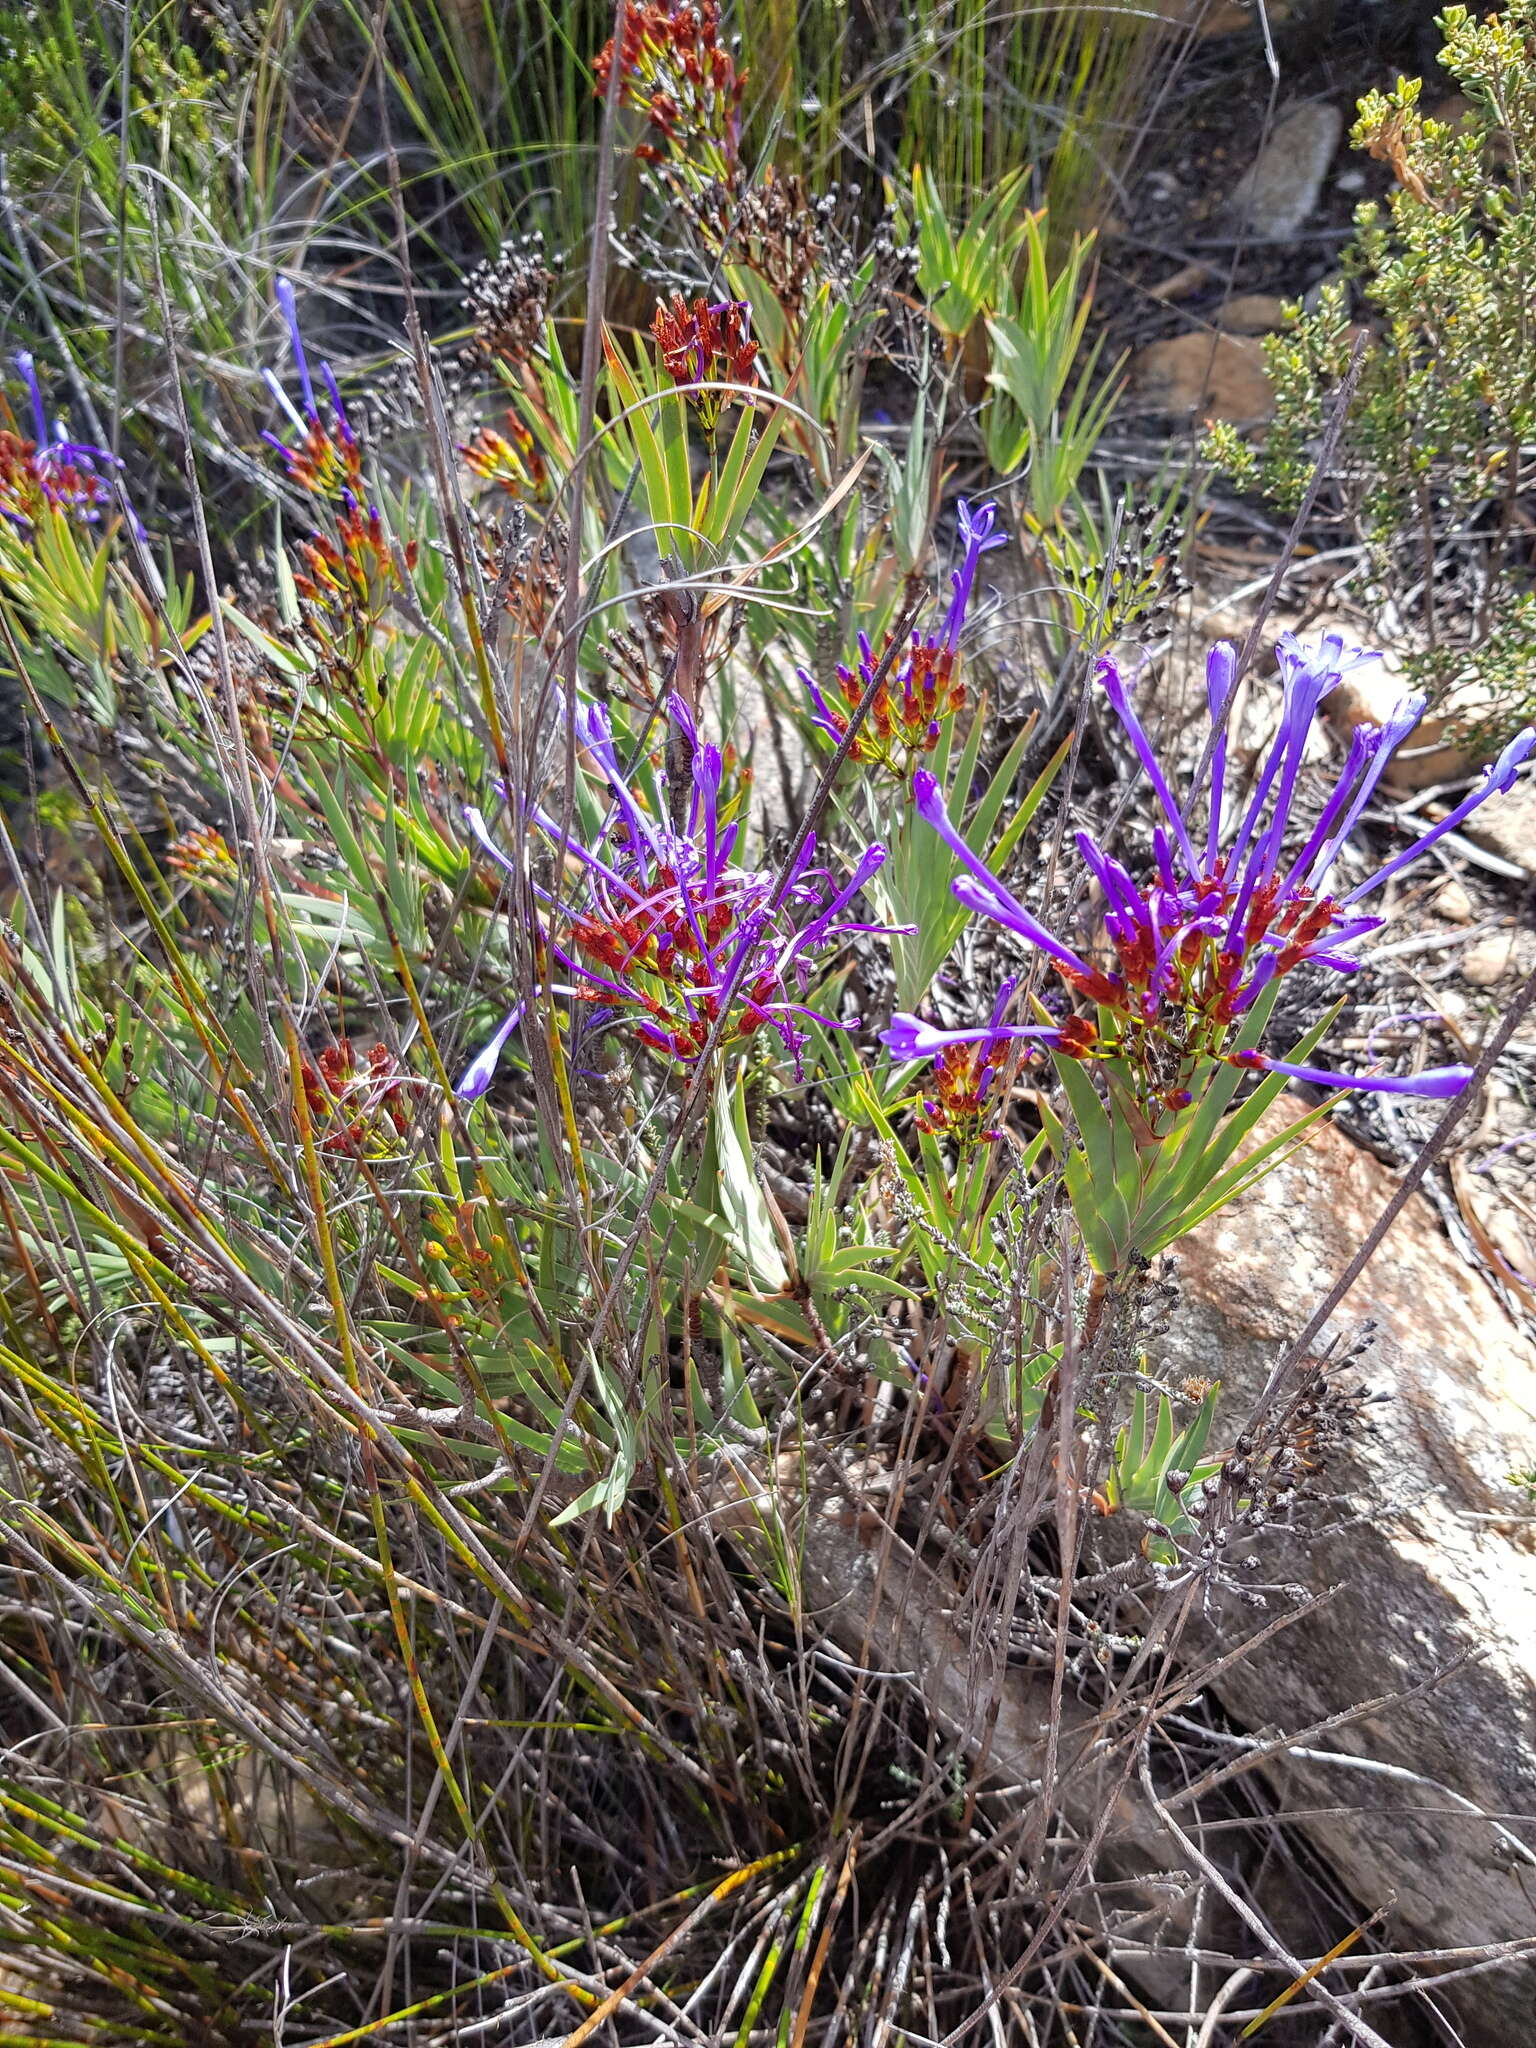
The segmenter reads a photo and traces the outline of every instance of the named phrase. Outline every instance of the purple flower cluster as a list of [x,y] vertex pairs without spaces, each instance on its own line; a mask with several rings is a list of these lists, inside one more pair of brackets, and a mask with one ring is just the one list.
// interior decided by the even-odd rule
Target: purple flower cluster
[[1004,1025],[998,1013],[986,1027],[947,1033],[900,1014],[883,1036],[897,1057],[940,1056],[951,1046],[1030,1039],[1073,1057],[1122,1058],[1145,1083],[1144,1111],[1185,1107],[1198,1063],[1213,1057],[1322,1085],[1433,1097],[1453,1096],[1465,1086],[1472,1070],[1456,1065],[1409,1076],[1353,1076],[1318,1067],[1290,1065],[1232,1045],[1242,1019],[1266,990],[1305,963],[1347,974],[1359,964],[1350,950],[1384,922],[1358,909],[1363,901],[1498,792],[1509,790],[1536,741],[1536,730],[1521,731],[1463,801],[1355,887],[1336,897],[1326,886],[1344,845],[1369,803],[1393,752],[1419,722],[1425,699],[1407,696],[1383,726],[1357,726],[1341,772],[1317,819],[1296,850],[1295,802],[1308,734],[1319,706],[1345,674],[1378,657],[1347,646],[1335,634],[1308,648],[1284,634],[1278,650],[1284,697],[1276,736],[1226,845],[1226,741],[1223,725],[1236,680],[1236,653],[1224,642],[1211,651],[1207,671],[1209,711],[1215,727],[1203,827],[1196,824],[1202,777],[1178,802],[1117,669],[1104,661],[1098,680],[1155,792],[1161,816],[1153,834],[1153,873],[1139,882],[1086,831],[1076,833],[1077,850],[1106,902],[1105,933],[1115,964],[1096,967],[1033,916],[970,849],[950,820],[934,778],[919,770],[913,790],[917,807],[966,870],[951,884],[956,898],[1044,952],[1067,987],[1099,1008],[1099,1022],[1078,1015],[1055,1027]]
[[[960,637],[972,601],[981,555],[1006,543],[1006,535],[997,528],[997,508],[991,502],[973,510],[961,500],[956,511],[962,559],[951,575],[952,595],[943,617],[925,633],[913,632],[910,650],[897,661],[875,695],[850,752],[854,761],[879,763],[902,775],[938,744],[944,719],[964,707],[967,692],[957,669]],[[814,724],[840,745],[854,712],[874,679],[885,651],[877,655],[867,635],[860,633],[857,666],[837,665],[839,704],[830,702],[808,670],[798,671],[815,709]]]
[[1007,1076],[1030,1040],[1059,1049],[1063,1042],[1063,1027],[1015,1027],[1005,1021],[1018,981],[1013,976],[1003,981],[986,1024],[947,1031],[900,1013],[882,1036],[897,1060],[932,1059],[933,1072],[915,1110],[918,1129],[973,1139],[993,1139],[1000,1135],[995,1125]]
[[24,532],[30,532],[45,507],[65,514],[82,524],[96,524],[111,504],[114,472],[122,470],[121,462],[106,449],[70,438],[62,420],[49,427],[33,356],[21,351],[13,360],[29,396],[35,436],[30,441],[11,430],[0,431],[0,515]]
[[291,354],[303,400],[302,413],[270,367],[262,371],[263,380],[292,429],[294,438],[290,443],[268,430],[261,437],[283,457],[291,479],[313,495],[339,498],[348,511],[354,510],[363,495],[362,456],[329,362],[321,362],[319,369],[329,402],[332,423],[328,426],[322,419],[298,319],[294,290],[289,280],[280,277],[274,288],[289,336]]
[[[721,1045],[744,1042],[767,1024],[794,1058],[806,1039],[795,1019],[809,1016],[830,1029],[843,1027],[805,1005],[814,963],[846,934],[890,929],[850,922],[853,901],[887,857],[883,845],[870,845],[840,887],[814,863],[816,847],[809,835],[787,880],[737,863],[741,824],[725,817],[721,750],[699,739],[689,712],[674,695],[668,716],[685,737],[693,764],[686,824],[680,831],[648,812],[619,763],[608,712],[598,703],[577,711],[577,736],[610,794],[613,808],[592,845],[567,833],[543,810],[534,819],[553,846],[581,871],[579,894],[571,904],[537,888],[547,913],[541,936],[549,958],[571,977],[552,991],[591,1006],[590,1022],[629,1023],[643,1042],[669,1060],[689,1067],[699,1058],[725,1015]],[[521,1020],[526,1003],[512,1008],[458,1083],[457,1094],[471,1100],[488,1088],[502,1051]],[[471,831],[489,856],[511,875],[518,869],[495,842],[480,811],[466,812]]]

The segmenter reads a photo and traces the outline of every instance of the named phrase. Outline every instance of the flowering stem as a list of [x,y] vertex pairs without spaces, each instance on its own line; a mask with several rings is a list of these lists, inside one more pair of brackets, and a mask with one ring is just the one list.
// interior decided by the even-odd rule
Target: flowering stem
[[[593,1350],[600,1344],[616,1306],[631,1284],[632,1263],[644,1236],[653,1226],[653,1210],[664,1186],[671,1162],[712,1081],[715,1056],[731,1027],[731,1008],[747,970],[745,950],[732,966],[722,990],[719,1011],[687,1083],[676,1116],[661,1145],[648,1182],[637,1207],[638,1221],[612,1266],[613,1277],[596,1305],[589,1338]],[[770,913],[779,907],[800,868],[805,849],[828,803],[840,772],[879,689],[883,686],[921,607],[921,599],[905,608],[888,646],[850,719],[847,732],[827,765],[796,836],[783,861],[768,908]],[[543,1469],[553,1470],[565,1426],[564,1420]]]

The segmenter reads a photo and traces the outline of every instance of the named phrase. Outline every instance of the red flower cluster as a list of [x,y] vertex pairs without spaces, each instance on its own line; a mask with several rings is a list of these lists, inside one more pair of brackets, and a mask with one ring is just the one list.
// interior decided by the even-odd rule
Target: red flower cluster
[[181,834],[167,850],[165,858],[167,866],[190,881],[202,885],[232,879],[237,872],[236,860],[222,833],[211,827],[194,827]]
[[0,394],[0,517],[28,535],[47,511],[63,513],[86,525],[95,524],[112,503],[112,474],[122,466],[108,450],[70,439],[62,421],[50,430],[33,358],[24,351],[13,358],[30,398],[36,436],[30,439],[19,432],[9,402]]
[[[352,669],[362,661],[394,590],[402,586],[400,571],[392,554],[377,509],[353,501],[336,515],[334,534],[317,533],[295,549],[299,564],[293,582],[304,605],[304,630],[321,658],[336,668]],[[418,545],[413,540],[401,550],[405,570],[414,569]]]
[[312,1122],[320,1132],[319,1150],[350,1157],[387,1150],[407,1129],[410,1114],[400,1072],[392,1055],[384,1045],[375,1045],[360,1057],[345,1037],[320,1053],[317,1061],[303,1060],[300,1071],[305,1098]]
[[743,303],[731,301],[712,304],[699,296],[690,304],[681,294],[674,294],[671,303],[658,302],[651,330],[659,349],[663,367],[679,387],[685,387],[706,425],[714,425],[730,394],[707,388],[712,384],[750,384],[759,347],[749,333],[750,309]]
[[[658,141],[643,143],[637,152],[645,161],[684,160],[697,154],[701,171],[733,183],[737,167],[741,100],[746,78],[720,40],[719,0],[649,0],[627,8],[620,56],[622,101],[645,115]],[[614,58],[612,39],[598,56],[594,69],[599,95],[606,94]]]
[[[855,763],[883,763],[899,774],[914,757],[932,751],[940,736],[942,719],[965,707],[967,692],[957,674],[955,650],[923,641],[914,631],[910,656],[897,662],[875,693],[865,723],[849,751]],[[876,655],[866,636],[861,634],[859,666],[837,665],[837,686],[848,712],[820,698],[822,727],[839,741],[885,655]]]
[[[738,923],[737,891],[724,893],[711,903],[697,904],[672,867],[660,866],[651,874],[649,900],[635,908],[577,917],[570,932],[580,956],[603,971],[590,985],[577,984],[578,999],[611,1006],[617,987],[650,1020],[643,1035],[684,1062],[694,1060],[703,1049],[720,1014],[716,951]],[[742,1010],[734,1025],[731,1042],[746,1040],[770,1020],[764,1006],[780,992],[772,973],[753,978],[737,995]]]
[[[1003,543],[1004,536],[996,530],[996,505],[987,504],[975,510],[961,500],[957,523],[964,554],[952,577],[953,593],[945,616],[924,634],[913,631],[909,652],[894,662],[874,693],[866,719],[849,752],[856,763],[879,763],[898,776],[910,775],[922,757],[937,747],[944,720],[964,708],[967,693],[958,673],[959,640],[973,595],[981,555]],[[824,695],[810,671],[799,671],[815,706],[815,724],[840,745],[856,710],[890,652],[889,634],[877,656],[866,633],[859,633],[859,664],[837,666],[837,687],[846,710]]]
[[[1017,982],[1006,981],[992,1012],[999,1029],[993,1034],[949,1035],[949,1041],[936,1044],[934,1064],[915,1106],[914,1119],[919,1130],[932,1134],[946,1134],[965,1142],[995,1139],[1001,1135],[997,1122],[1005,1106],[1004,1092],[1018,1061],[1038,1058],[1038,1048],[1025,1044],[1014,1030],[1001,1026],[1000,1022]],[[1097,1038],[1096,1027],[1087,1019],[1069,1018],[1057,1029],[1043,1034],[1056,1049],[1076,1058],[1089,1055]],[[946,1034],[934,1033],[941,1042]]]
[[331,425],[325,425],[316,414],[308,420],[304,434],[288,445],[276,443],[274,437],[267,437],[280,447],[291,480],[310,494],[330,498],[350,493],[355,497],[363,492],[361,449],[342,415]]
[[459,452],[470,469],[485,480],[496,484],[516,499],[540,495],[547,482],[547,467],[531,432],[509,411],[506,416],[508,432],[504,434],[488,426],[481,426],[472,441],[460,445]]
[[62,448],[52,447],[41,457],[36,443],[6,428],[0,431],[0,516],[29,532],[46,508],[65,509],[89,523],[110,506],[111,485],[82,462],[69,459]]

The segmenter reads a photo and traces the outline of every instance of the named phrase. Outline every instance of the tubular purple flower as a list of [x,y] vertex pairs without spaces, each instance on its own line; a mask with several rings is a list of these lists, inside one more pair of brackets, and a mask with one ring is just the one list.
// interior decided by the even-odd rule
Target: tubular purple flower
[[[1346,656],[1339,635],[1328,635],[1316,649],[1307,650],[1288,632],[1277,643],[1277,658],[1283,675],[1283,710],[1260,791],[1255,796],[1240,844],[1246,847],[1248,830],[1254,825],[1278,773],[1271,824],[1255,843],[1250,872],[1253,884],[1269,881],[1278,863],[1308,737],[1321,702],[1336,686],[1342,673],[1379,658],[1354,648]],[[1234,850],[1234,862],[1242,856]]]
[[1018,1041],[1033,1040],[1049,1046],[1057,1044],[1061,1037],[1060,1028],[1048,1026],[1016,1026],[993,1023],[956,1029],[947,1029],[930,1024],[910,1013],[894,1013],[890,1023],[880,1034],[881,1041],[897,1060],[935,1058],[950,1046],[997,1040]]
[[[1316,887],[1334,858],[1329,842],[1336,821],[1347,803],[1362,771],[1369,766],[1381,746],[1382,730],[1362,723],[1353,730],[1344,768],[1320,815],[1310,836],[1288,871],[1281,892],[1288,891],[1300,877],[1306,876],[1309,886]],[[1345,833],[1342,829],[1335,837],[1336,844],[1342,843]]]
[[[1207,656],[1206,679],[1209,714],[1216,734],[1210,762],[1211,788],[1208,834],[1204,866],[1207,873],[1213,870],[1217,859],[1224,801],[1228,739],[1227,728],[1228,708],[1236,686],[1237,650],[1230,642],[1222,640],[1213,645]],[[1198,794],[1199,776],[1192,782],[1189,801],[1191,809]]]
[[1512,740],[1485,773],[1483,782],[1447,815],[1432,826],[1415,842],[1395,856],[1341,900],[1341,907],[1348,906],[1381,885],[1444,836],[1455,829],[1494,794],[1507,792],[1513,785],[1521,765],[1536,745],[1536,728],[1526,727]]
[[884,864],[888,856],[886,847],[881,842],[873,842],[861,857],[847,883],[803,930],[794,941],[785,958],[792,957],[808,947],[818,944],[826,937],[834,923]]
[[1128,691],[1114,663],[1106,657],[1099,662],[1097,673],[1099,682],[1126,731],[1168,821],[1172,827],[1191,874],[1197,872],[1198,864],[1179,808],[1141,722],[1130,702]]
[[[1067,1057],[1116,1059],[1133,1075],[1139,1106],[1152,1123],[1189,1099],[1175,1078],[1189,1063],[1214,1058],[1328,1086],[1432,1097],[1451,1095],[1467,1082],[1466,1068],[1435,1069],[1415,1077],[1352,1077],[1323,1067],[1297,1066],[1230,1049],[1235,1024],[1304,962],[1345,975],[1359,969],[1351,948],[1381,926],[1381,919],[1359,913],[1359,900],[1453,830],[1494,793],[1509,790],[1536,745],[1536,730],[1523,731],[1505,748],[1475,791],[1341,901],[1321,891],[1328,872],[1380,783],[1385,766],[1423,714],[1422,698],[1406,697],[1381,729],[1362,727],[1351,738],[1348,756],[1299,853],[1281,868],[1303,757],[1318,706],[1343,675],[1377,658],[1333,635],[1310,649],[1287,637],[1280,647],[1285,696],[1277,730],[1230,848],[1220,849],[1224,762],[1217,745],[1205,861],[1197,863],[1184,822],[1119,675],[1106,663],[1101,677],[1165,814],[1153,827],[1152,878],[1140,884],[1084,831],[1075,835],[1077,851],[1104,893],[1103,935],[1115,966],[1094,967],[1048,932],[992,873],[949,821],[937,783],[923,770],[913,778],[914,805],[966,870],[950,883],[955,899],[1019,935],[1050,957],[1074,994],[1098,1005],[1098,1024],[1080,1015],[1066,1020],[1059,1051]],[[985,1055],[964,1065],[957,1053],[934,1090],[939,1110],[952,1119],[958,1104],[973,1113],[972,1086]],[[1237,657],[1224,645],[1207,662],[1207,694],[1213,720],[1225,714],[1234,684]],[[993,1027],[977,1024],[966,1044],[981,1045]]]
[[337,426],[345,442],[352,444],[355,438],[350,425],[335,376],[328,361],[322,361],[320,368],[331,402]]
[[[554,843],[636,905],[641,901],[640,894],[629,881],[582,843],[562,833],[556,820],[541,808],[532,813],[533,819]],[[503,855],[494,853],[511,874],[516,872]]]
[[694,758],[694,795],[690,810],[690,830],[702,820],[704,835],[704,875],[706,887],[712,890],[721,862],[718,835],[718,799],[723,773],[723,762],[720,749],[711,742],[698,749]]
[[1379,652],[1347,643],[1338,631],[1329,631],[1309,650],[1290,631],[1278,635],[1276,646],[1277,661],[1286,680],[1304,670],[1323,680],[1321,695],[1326,695],[1347,675],[1380,659]]
[[841,742],[845,726],[840,726],[814,678],[808,670],[802,667],[797,670],[798,677],[807,690],[815,709],[814,725],[825,733],[836,744]]
[[[841,889],[812,864],[816,841],[808,834],[786,879],[731,864],[739,826],[721,827],[720,800],[723,766],[718,746],[696,744],[686,830],[666,822],[663,790],[639,794],[619,767],[611,722],[604,706],[581,704],[572,717],[592,782],[609,786],[615,804],[590,846],[539,810],[532,820],[583,872],[575,888],[551,892],[534,885],[544,945],[575,979],[567,992],[578,1005],[600,1004],[605,1028],[625,1022],[653,1049],[687,1065],[712,1045],[732,1045],[770,1024],[796,1060],[806,1036],[795,1020],[803,1016],[844,1028],[798,1001],[810,987],[809,953],[857,930],[890,931],[888,926],[853,925],[846,916],[854,898],[886,857],[883,847],[868,848]],[[505,869],[513,865],[491,842],[478,810],[469,816],[469,829]],[[685,707],[673,700],[667,711],[675,733],[699,738]]]
[[1402,1076],[1354,1076],[1306,1065],[1298,1065],[1262,1056],[1235,1062],[1319,1086],[1434,1099],[1447,1099],[1461,1093],[1473,1078],[1473,1068],[1462,1065],[1426,1070],[1416,1075]]
[[527,1007],[526,1001],[519,1001],[506,1015],[491,1037],[465,1070],[453,1092],[460,1100],[473,1101],[483,1095],[490,1086],[506,1044],[520,1023]]
[[306,354],[299,325],[295,295],[291,281],[280,275],[276,280],[275,292],[288,332],[293,361],[299,378],[309,419],[316,422],[319,417]]
[[1103,851],[1091,834],[1083,829],[1073,834],[1080,853],[1101,886],[1112,909],[1130,916],[1138,922],[1146,922],[1147,909],[1129,874],[1121,864]]
[[482,812],[475,806],[465,806],[464,816],[473,834],[490,857],[515,879],[518,872],[513,863],[496,844],[490,833]]
[[[275,374],[268,366],[261,371],[262,380],[273,398],[297,432],[301,442],[308,433],[308,424],[298,410]],[[296,451],[289,448],[269,432],[264,431],[262,437],[275,447],[289,459],[295,459]]]
[[[111,501],[113,476],[123,470],[123,463],[108,449],[69,438],[65,422],[60,418],[50,429],[34,358],[29,351],[19,351],[12,360],[27,389],[33,418],[34,438],[30,461],[17,465],[8,479],[7,502],[0,505],[0,515],[25,531],[33,529],[35,508],[26,503],[26,473],[52,508],[70,514],[83,525],[94,524]],[[145,532],[132,507],[123,501],[132,530],[142,539]]]
[[963,875],[952,880],[951,892],[965,907],[1010,929],[1076,975],[1087,978],[1092,972],[1085,962],[1030,915],[1011,893],[994,880],[987,884],[974,875]]
[[[1266,762],[1228,857],[1229,875],[1247,860],[1251,841],[1254,849],[1249,866],[1250,889],[1266,877],[1266,857],[1271,872],[1279,851],[1277,833],[1282,835],[1288,819],[1290,798],[1310,728],[1319,704],[1340,679],[1331,657],[1342,645],[1334,635],[1309,652],[1291,634],[1283,634],[1276,650],[1283,677],[1283,701],[1280,721]],[[1271,826],[1265,834],[1257,831],[1278,778],[1283,778]],[[1348,665],[1352,668],[1378,657],[1363,655],[1356,649]]]
[[940,788],[930,772],[919,768],[914,776],[913,793],[917,813],[936,831],[971,875],[957,878],[950,884],[953,895],[968,907],[994,918],[1079,974],[1088,972],[1084,962],[1036,921],[976,855],[949,820]]
[[654,850],[656,841],[654,829],[639,810],[618,763],[609,717],[605,707],[596,701],[586,707],[585,718],[578,709],[575,720],[577,735],[598,764],[613,793],[616,802],[630,831],[633,848],[638,855],[642,846]]
[[1410,694],[1397,705],[1385,725],[1377,729],[1357,728],[1336,796],[1348,793],[1356,760],[1355,741],[1362,731],[1374,734],[1368,744],[1366,769],[1342,819],[1325,844],[1320,839],[1324,819],[1292,869],[1292,874],[1304,873],[1315,853],[1316,865],[1307,876],[1309,887],[1320,887],[1370,799],[1394,751],[1416,727],[1428,702],[1423,694]]
[[38,379],[34,357],[30,351],[18,351],[14,358],[15,366],[28,390],[33,412],[35,430],[34,438],[39,449],[49,441],[49,431]]
[[966,500],[960,500],[957,507],[957,528],[963,551],[961,564],[952,573],[953,594],[946,617],[943,644],[951,655],[957,650],[960,633],[973,595],[978,564],[982,553],[1006,544],[1006,534],[996,530],[997,508],[993,501],[978,507],[974,513]]

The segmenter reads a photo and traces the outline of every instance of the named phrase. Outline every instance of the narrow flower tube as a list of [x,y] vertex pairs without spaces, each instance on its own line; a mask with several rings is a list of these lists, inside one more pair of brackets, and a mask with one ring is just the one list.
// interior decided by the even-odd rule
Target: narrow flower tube
[[490,1087],[505,1046],[520,1023],[526,1010],[526,1001],[520,1001],[509,1010],[496,1030],[470,1063],[455,1086],[454,1093],[460,1100],[473,1101],[484,1095]]
[[1198,865],[1180,809],[1153,750],[1147,733],[1132,705],[1124,682],[1115,664],[1106,658],[1099,662],[1098,680],[1128,735],[1174,834],[1191,873],[1197,872]]
[[957,650],[961,631],[972,599],[980,556],[985,552],[1006,544],[1006,535],[997,529],[997,506],[990,502],[973,511],[967,501],[961,499],[957,507],[957,525],[962,547],[962,562],[952,574],[953,595],[946,618],[943,644],[952,655]]
[[1472,1079],[1474,1069],[1463,1064],[1425,1070],[1417,1075],[1397,1076],[1388,1075],[1368,1076],[1351,1075],[1311,1066],[1294,1064],[1257,1054],[1230,1055],[1230,1063],[1259,1069],[1318,1086],[1433,1099],[1448,1099],[1461,1093]]
[[[1212,647],[1207,657],[1206,678],[1209,714],[1215,734],[1210,761],[1211,788],[1209,810],[1209,824],[1204,866],[1206,874],[1214,869],[1218,853],[1224,805],[1230,705],[1236,687],[1237,650],[1229,641],[1219,641]],[[1189,803],[1191,808],[1198,793],[1198,777],[1191,787]]]
[[880,1034],[881,1040],[896,1059],[903,1060],[938,1057],[950,1046],[997,1041],[1036,1041],[1048,1047],[1061,1043],[1060,1027],[1044,1026],[1014,1026],[991,1023],[957,1029],[946,1029],[927,1023],[911,1013],[894,1013],[890,1023]]
[[[1308,863],[1315,856],[1316,864],[1308,878],[1310,886],[1318,888],[1328,874],[1340,850],[1363,813],[1395,750],[1417,725],[1428,702],[1422,693],[1413,693],[1401,701],[1383,726],[1371,734],[1367,727],[1366,766],[1345,813],[1330,837],[1316,849],[1323,827],[1323,820],[1294,866],[1292,873],[1306,872]],[[1362,729],[1358,727],[1336,795],[1349,791],[1356,759],[1355,739],[1359,739]]]
[[992,873],[968,845],[949,819],[940,788],[930,772],[919,769],[914,777],[913,794],[918,814],[932,826],[971,875],[958,878],[950,885],[957,900],[1001,922],[1076,973],[1087,975],[1090,971],[1084,961],[1040,924]]
[[279,276],[275,285],[275,293],[288,331],[293,361],[304,397],[306,410],[310,420],[318,420],[318,412],[306,353],[301,334],[293,285],[286,277]]
[[1495,793],[1506,793],[1513,785],[1520,766],[1536,745],[1536,728],[1526,727],[1514,738],[1485,773],[1483,782],[1448,814],[1427,830],[1418,840],[1391,859],[1343,899],[1345,907],[1380,886],[1448,833],[1454,830]]

